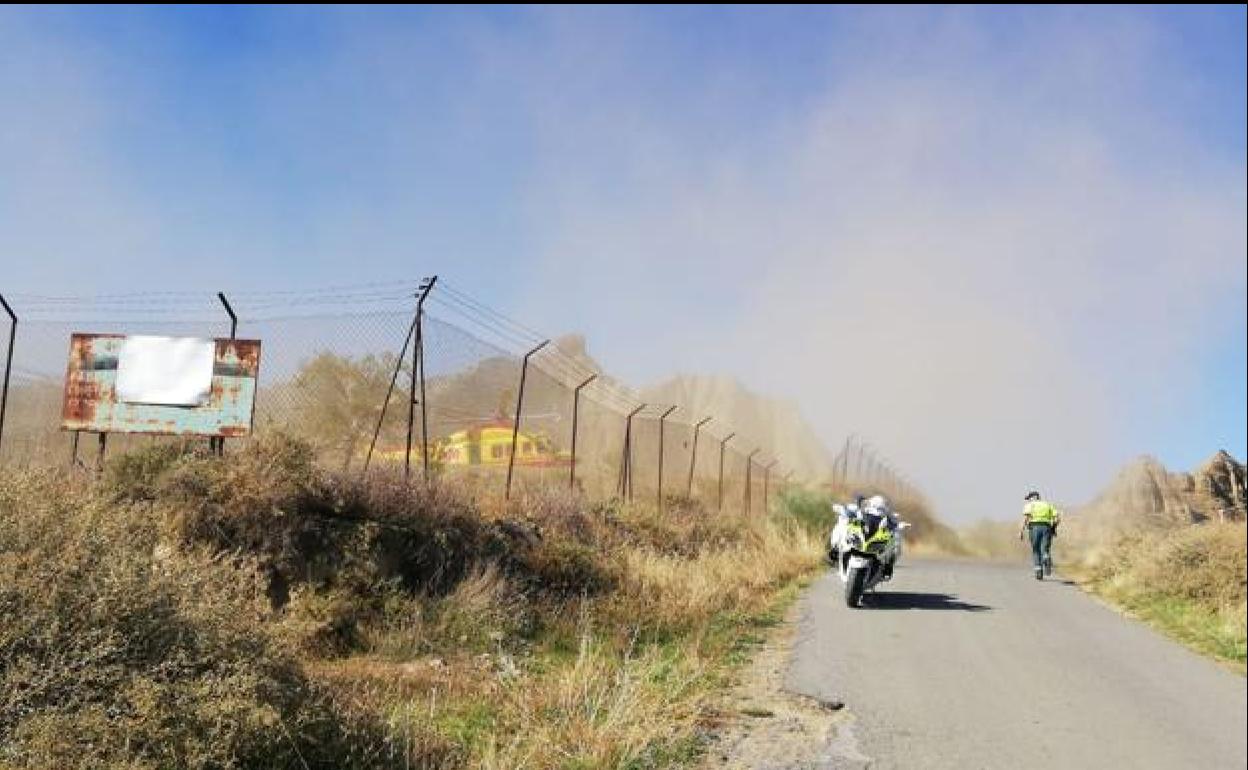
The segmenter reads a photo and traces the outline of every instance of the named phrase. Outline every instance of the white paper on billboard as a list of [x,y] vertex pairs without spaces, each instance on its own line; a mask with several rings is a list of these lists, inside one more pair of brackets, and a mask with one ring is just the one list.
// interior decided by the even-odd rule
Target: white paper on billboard
[[119,356],[116,389],[117,400],[121,402],[181,406],[200,406],[207,403],[210,394],[215,354],[215,343],[212,339],[151,336],[128,336],[123,342]]

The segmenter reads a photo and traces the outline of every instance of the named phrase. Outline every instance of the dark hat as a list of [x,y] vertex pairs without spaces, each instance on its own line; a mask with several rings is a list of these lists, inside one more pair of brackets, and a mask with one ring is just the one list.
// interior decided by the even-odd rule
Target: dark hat
[[1039,492],[1033,490],[1028,493],[1024,499],[1026,500],[1039,499],[1041,496]]

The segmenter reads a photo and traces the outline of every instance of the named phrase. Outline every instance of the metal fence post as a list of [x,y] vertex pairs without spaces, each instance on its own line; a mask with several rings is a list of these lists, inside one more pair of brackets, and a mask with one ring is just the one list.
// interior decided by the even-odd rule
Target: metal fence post
[[765,516],[770,512],[769,499],[769,479],[771,469],[778,461],[774,460],[764,467],[764,495],[763,499]]
[[217,296],[224,308],[231,322],[229,339],[235,339],[238,319],[231,305],[223,292],[218,292]]
[[851,433],[846,439],[844,447],[841,454],[841,462],[838,464],[841,466],[840,479],[840,485],[843,487],[848,487],[848,458],[853,437]]
[[664,510],[663,496],[663,476],[664,454],[664,426],[666,418],[678,408],[673,405],[660,415],[659,422],[658,467],[657,494],[658,509],[660,513]]
[[409,385],[407,419],[404,461],[404,482],[408,482],[410,478],[410,454],[412,449],[415,411],[417,396],[417,371],[419,364],[419,351],[421,343],[422,326],[420,322],[420,310],[418,309],[416,314],[417,322],[412,349],[411,370]]
[[755,448],[746,456],[746,471],[744,493],[744,512],[747,517],[752,513],[752,473],[753,457],[761,451],[759,448]]
[[699,434],[701,427],[710,421],[712,417],[706,417],[694,425],[694,429],[692,441],[689,471],[688,476],[686,496],[692,499],[692,488],[694,477]]
[[[224,308],[230,320],[230,330],[229,339],[235,339],[238,320],[237,316],[226,296],[223,292],[217,292],[217,297]],[[216,436],[210,438],[209,445],[210,451],[219,456],[224,454],[225,439],[224,436]]]
[[723,498],[723,483],[724,469],[725,451],[727,443],[735,436],[735,433],[730,433],[720,441],[718,482],[717,511],[722,512]]
[[[867,444],[860,439],[856,442],[857,454],[855,465],[854,479],[855,485],[861,484],[864,479],[864,454],[867,448]],[[870,458],[865,458],[868,462]]]
[[97,435],[98,446],[95,470],[97,474],[103,472],[105,459],[108,433],[100,432]]
[[624,434],[618,492],[620,497],[631,501],[632,495],[631,461],[632,447],[631,443],[633,418],[648,406],[643,403],[630,412],[626,417],[626,429]]
[[421,294],[417,303],[417,331],[416,340],[419,363],[419,383],[421,418],[421,434],[423,469],[423,479],[428,485],[429,477],[429,458],[427,412],[426,383],[426,371],[424,355],[423,308],[424,302],[438,280],[437,275],[432,275],[421,289]]
[[519,428],[521,419],[524,393],[527,375],[528,364],[531,357],[549,344],[549,340],[545,340],[526,353],[523,357],[516,409],[514,417],[512,443],[509,458],[505,492],[505,499],[509,499],[512,483],[515,456],[517,448]]
[[0,449],[2,446],[3,432],[7,407],[7,402],[14,349],[16,328],[18,321],[18,317],[2,294],[0,294],[0,304],[10,319],[10,328],[2,388],[0,388]]
[[575,490],[575,477],[577,450],[579,407],[579,403],[581,391],[598,377],[595,373],[577,385],[574,390],[571,432],[570,464],[569,477],[569,490]]
[[426,411],[424,406],[423,379],[423,304],[437,280],[436,274],[425,281],[419,288],[415,319],[411,377],[409,385],[408,414],[404,463],[404,481],[408,481],[410,477],[410,456],[413,440],[415,409],[417,402],[417,391],[419,386],[421,395],[422,433],[422,463],[424,480],[428,481],[428,461]]

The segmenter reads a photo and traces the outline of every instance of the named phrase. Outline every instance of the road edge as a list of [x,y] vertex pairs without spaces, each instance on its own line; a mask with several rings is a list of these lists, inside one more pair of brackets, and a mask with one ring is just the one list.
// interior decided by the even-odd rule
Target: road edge
[[786,681],[807,595],[817,580],[817,576],[804,585],[784,612],[782,621],[758,648],[737,675],[735,683],[717,696],[707,708],[714,716],[714,726],[709,730],[701,761],[694,766],[700,770],[744,770],[813,768],[826,758],[826,747],[835,741],[840,723],[848,717],[841,702],[826,702],[787,690]]

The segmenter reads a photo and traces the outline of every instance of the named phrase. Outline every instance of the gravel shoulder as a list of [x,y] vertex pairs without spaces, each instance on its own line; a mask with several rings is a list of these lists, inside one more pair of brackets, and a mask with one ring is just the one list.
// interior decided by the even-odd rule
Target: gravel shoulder
[[800,603],[790,609],[783,625],[754,655],[735,686],[716,704],[717,724],[712,741],[700,766],[701,770],[812,770],[823,767],[827,746],[834,742],[842,716],[843,704],[834,700],[822,700],[788,691],[784,684],[792,661],[793,649],[803,608]]

